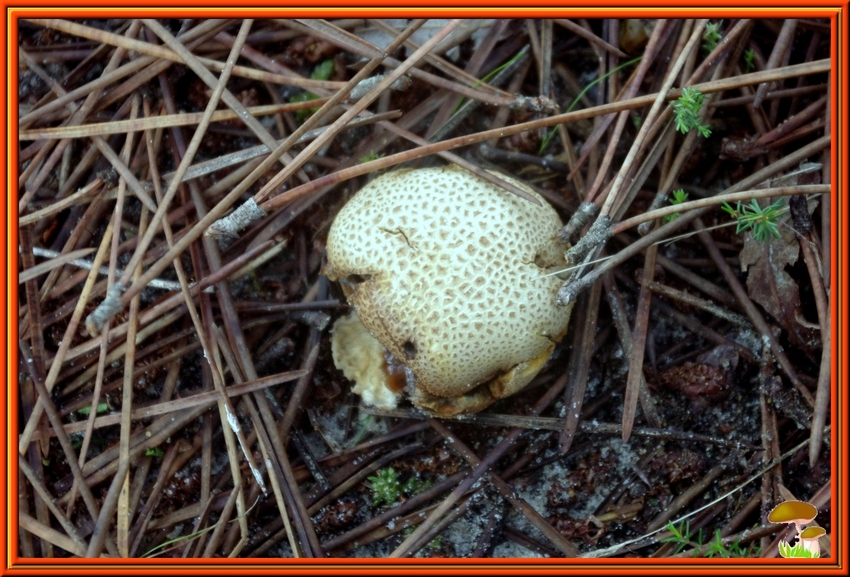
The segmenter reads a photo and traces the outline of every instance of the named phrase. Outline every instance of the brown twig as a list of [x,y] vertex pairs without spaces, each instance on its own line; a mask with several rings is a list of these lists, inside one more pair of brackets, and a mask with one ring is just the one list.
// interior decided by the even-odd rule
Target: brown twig
[[[558,296],[559,302],[565,304],[572,302],[577,294],[595,282],[601,275],[617,266],[639,251],[645,249],[661,239],[668,238],[671,233],[694,220],[707,212],[708,208],[701,208],[686,213],[658,228],[632,244],[626,249],[614,255],[592,271],[577,281],[570,280],[561,289]],[[823,137],[744,179],[727,189],[723,194],[738,192],[758,184],[806,159],[810,156],[822,150],[830,145],[829,138]]]
[[728,467],[732,463],[722,463],[715,466],[694,484],[678,496],[666,507],[664,511],[655,517],[647,526],[647,531],[654,531],[662,527],[684,507],[689,502],[705,491]]
[[[497,427],[518,427],[536,430],[562,431],[566,419],[560,418],[479,413],[464,416],[463,422],[470,422],[479,425]],[[632,430],[634,435],[657,439],[668,439],[686,442],[697,442],[714,444],[738,449],[751,450],[759,450],[758,447],[745,443],[726,440],[716,437],[694,433],[643,427],[636,427]],[[583,433],[615,435],[622,435],[622,426],[614,423],[588,422],[586,416],[592,412],[591,407],[587,407],[583,413],[585,420],[580,423],[578,430]],[[381,410],[365,408],[364,413],[390,417],[397,417],[409,419],[427,419],[428,417],[416,411],[402,410]],[[512,476],[515,467],[511,466],[508,470],[512,474],[504,474],[506,478]]]
[[720,205],[725,202],[732,203],[754,199],[785,196],[821,194],[825,195],[831,193],[831,187],[827,185],[800,185],[774,188],[745,190],[738,192],[720,194],[712,197],[704,198],[656,209],[636,216],[612,225],[611,230],[612,234],[618,234],[641,223],[648,222],[681,212]]
[[597,47],[621,58],[625,58],[626,54],[614,46],[600,38],[591,32],[567,19],[557,19],[556,17],[553,21],[576,34],[586,39]]
[[[480,465],[476,467],[428,517],[398,548],[392,552],[391,557],[402,557],[407,554],[419,538],[433,526],[441,516],[449,510],[471,486],[485,474],[488,469],[512,447],[521,433],[521,429],[512,429],[503,439],[490,454],[483,459]],[[556,396],[560,394],[566,384],[566,378],[563,377],[544,394],[533,407],[532,414],[536,416],[553,401]]]
[[570,369],[569,380],[565,389],[564,403],[568,408],[564,426],[560,438],[560,446],[561,454],[566,454],[572,445],[579,423],[588,378],[592,355],[591,350],[597,326],[601,289],[601,285],[596,285],[585,298],[584,306],[577,307],[574,313],[578,318],[573,320],[573,327],[577,321],[583,330],[573,332],[575,342],[569,364]]
[[[524,499],[516,494],[512,487],[508,484],[496,473],[490,472],[490,478],[499,493],[506,499],[555,545],[560,552],[567,556],[575,556],[579,555],[579,550],[567,540]],[[452,449],[462,456],[472,468],[477,468],[482,462],[463,442],[440,422],[430,418],[429,423],[436,431],[442,435]]]
[[[765,67],[766,70],[774,69],[778,66],[785,55],[790,49],[798,21],[795,19],[788,19],[783,22],[782,28],[777,38],[772,52]],[[754,108],[760,107],[769,87],[768,83],[763,83],[758,86],[753,103]]]
[[[472,135],[464,136],[421,147],[415,150],[388,156],[315,179],[309,183],[298,186],[276,197],[265,205],[267,211],[284,205],[296,199],[332,184],[419,158],[445,151],[527,131],[626,110],[641,108],[655,101],[659,97],[657,93],[620,102],[585,109],[501,128],[484,131]],[[775,71],[754,73],[695,85],[704,93],[723,91],[760,82],[765,79],[772,80],[800,74],[814,74],[828,70],[828,60],[798,65],[793,65]],[[665,97],[666,100],[674,100],[680,96],[680,90],[670,90]]]
[[627,376],[622,419],[623,435],[623,442],[628,441],[634,421],[641,385],[645,386],[643,375],[643,367],[651,301],[651,291],[647,285],[653,281],[655,272],[655,259],[657,252],[657,245],[653,245],[646,250],[641,279],[641,286],[638,298],[634,329],[632,335],[631,349],[628,353],[629,357],[629,367]]

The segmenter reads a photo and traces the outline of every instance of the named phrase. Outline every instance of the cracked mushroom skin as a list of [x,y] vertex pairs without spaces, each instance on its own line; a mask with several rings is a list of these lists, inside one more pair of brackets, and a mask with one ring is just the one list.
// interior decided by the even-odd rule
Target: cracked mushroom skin
[[[564,247],[556,239],[562,224],[556,212],[537,193],[514,179],[498,175],[540,200],[540,205],[525,200],[457,166],[402,170],[385,174],[363,188],[341,209],[328,234],[326,275],[339,281],[356,316],[333,328],[332,345],[335,364],[351,380],[359,381],[355,389],[367,403],[392,409],[405,385],[415,405],[441,417],[475,412],[520,390],[539,372],[566,331],[571,308],[556,305],[556,295],[562,281],[556,276],[543,276],[553,268],[564,266]],[[404,382],[399,386],[397,363],[404,365]],[[350,327],[358,318],[365,330]],[[353,343],[352,334],[368,343]],[[375,338],[386,351],[369,342]]]

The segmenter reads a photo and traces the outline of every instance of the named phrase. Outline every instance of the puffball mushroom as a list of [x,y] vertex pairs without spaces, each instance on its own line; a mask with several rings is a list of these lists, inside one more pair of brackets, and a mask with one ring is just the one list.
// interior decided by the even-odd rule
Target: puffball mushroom
[[346,377],[357,382],[354,390],[367,404],[393,409],[405,389],[415,405],[441,417],[476,412],[520,390],[539,372],[566,331],[572,306],[557,306],[555,297],[562,282],[557,276],[544,276],[554,268],[565,264],[564,247],[556,238],[562,224],[556,212],[536,193],[519,181],[498,175],[541,201],[539,206],[456,166],[393,171],[376,179],[359,191],[338,214],[328,234],[326,275],[340,283],[354,314],[337,322],[332,337],[333,359]]

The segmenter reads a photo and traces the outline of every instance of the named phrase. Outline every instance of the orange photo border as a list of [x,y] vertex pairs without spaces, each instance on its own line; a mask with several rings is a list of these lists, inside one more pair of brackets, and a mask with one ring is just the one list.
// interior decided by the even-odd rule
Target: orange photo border
[[[4,547],[0,575],[71,574],[145,575],[154,572],[209,575],[302,573],[327,574],[465,573],[478,575],[527,574],[553,574],[592,571],[602,574],[715,574],[719,570],[759,574],[843,574],[847,573],[848,491],[847,433],[848,423],[846,350],[847,346],[847,204],[848,98],[847,73],[848,21],[847,0],[833,0],[807,7],[757,0],[745,6],[731,0],[716,0],[704,6],[690,7],[681,2],[661,1],[651,6],[639,6],[631,0],[619,3],[604,0],[593,6],[541,0],[532,7],[517,7],[501,0],[472,0],[460,7],[447,0],[428,0],[416,7],[400,8],[397,2],[373,1],[366,9],[346,1],[314,0],[311,6],[282,6],[265,0],[243,8],[233,8],[214,0],[200,4],[191,0],[181,7],[172,7],[162,0],[135,3],[95,0],[80,9],[63,1],[2,2],[5,10],[2,74],[6,81],[3,122],[5,162],[0,169],[7,187],[6,202],[0,204],[0,220],[5,228],[0,238],[0,257],[7,279],[0,289],[3,301],[0,346],[5,352],[0,362],[7,384],[2,409],[6,419],[0,447],[6,467],[1,480],[3,497],[0,506]],[[128,18],[143,17],[262,17],[423,17],[584,18],[622,16],[693,18],[765,17],[828,18],[832,21],[832,178],[831,271],[833,303],[832,316],[832,397],[831,414],[832,482],[831,517],[832,557],[814,560],[792,559],[673,559],[515,559],[477,560],[285,559],[219,559],[199,560],[23,559],[18,556],[17,494],[18,377],[17,332],[18,282],[17,195],[11,192],[17,189],[17,54],[18,20],[29,17],[90,18]]]

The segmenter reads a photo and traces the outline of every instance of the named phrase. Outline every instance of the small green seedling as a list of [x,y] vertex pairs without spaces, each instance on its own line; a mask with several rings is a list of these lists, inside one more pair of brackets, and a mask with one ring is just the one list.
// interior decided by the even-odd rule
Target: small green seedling
[[755,239],[762,242],[767,242],[771,237],[780,238],[778,220],[788,209],[784,206],[784,199],[780,199],[767,207],[763,208],[759,205],[756,199],[751,199],[750,204],[743,204],[740,200],[734,208],[725,201],[720,207],[737,221],[736,233],[740,234],[747,230],[751,230]]
[[722,35],[719,30],[723,20],[716,23],[707,22],[703,35],[703,42],[702,47],[705,52],[711,52],[717,46],[718,42],[722,39]]
[[748,73],[755,69],[755,59],[756,55],[755,50],[749,49],[744,52],[744,73]]
[[[333,73],[334,69],[334,64],[333,60],[326,60],[317,66],[311,74],[311,79],[318,80],[328,80]],[[288,99],[290,103],[296,103],[305,102],[317,99],[318,95],[308,91],[304,91]],[[295,111],[295,116],[298,122],[302,122],[308,118],[313,113],[318,110],[318,106],[314,108],[302,109]]]
[[686,134],[693,129],[697,129],[699,133],[702,137],[706,138],[711,135],[711,130],[709,126],[700,124],[699,112],[705,97],[698,88],[690,87],[682,88],[682,95],[672,104],[676,117],[676,125],[679,132]]
[[692,534],[689,529],[689,521],[684,520],[677,528],[672,522],[668,521],[666,528],[671,534],[671,536],[664,539],[660,542],[667,543],[672,543],[676,544],[676,548],[672,554],[675,555],[682,551],[686,547],[691,544],[691,540]]
[[[289,98],[289,103],[298,103],[310,101],[317,99],[319,97],[314,93],[305,91]],[[300,123],[305,120],[319,108],[314,107],[313,108],[301,109],[295,111],[294,113],[297,120]]]
[[734,541],[731,545],[726,546],[723,542],[721,532],[718,528],[715,532],[715,538],[708,543],[708,547],[705,553],[705,557],[716,558],[742,558],[755,557],[759,555],[760,549],[753,542],[747,548],[743,548],[739,540]]
[[404,484],[401,484],[398,474],[391,466],[386,468],[378,470],[377,475],[368,477],[371,484],[373,504],[379,507],[382,503],[389,506],[396,502],[402,493],[408,497],[412,497],[421,492],[429,488],[431,485],[430,481],[423,481],[412,475]]
[[411,476],[404,484],[402,487],[402,491],[407,497],[412,497],[430,488],[431,482],[427,480],[423,481],[415,476]]
[[396,502],[401,492],[401,485],[399,481],[397,472],[391,467],[377,471],[377,475],[368,477],[371,484],[373,503],[376,507],[382,504],[389,506]]
[[700,550],[705,547],[704,556],[712,558],[740,558],[757,557],[761,552],[760,548],[751,544],[748,548],[743,548],[738,540],[729,545],[724,544],[720,530],[716,530],[714,539],[706,545],[703,540],[702,529],[695,534],[690,532],[689,522],[685,519],[678,527],[668,520],[666,528],[672,535],[661,542],[677,544],[673,556],[689,546],[694,548],[694,556],[698,555]]
[[163,450],[158,447],[152,447],[145,450],[145,456],[154,457],[158,459],[164,456]]
[[370,153],[360,158],[359,161],[362,164],[370,162],[384,157],[386,155],[382,153],[375,153],[374,151],[370,151]]
[[[670,201],[670,205],[676,205],[684,203],[687,199],[688,195],[682,188],[673,192]],[[665,216],[664,221],[669,222],[680,216],[682,214],[677,212],[669,215]]]
[[[110,409],[106,402],[98,403],[96,410],[96,414],[101,414],[106,412]],[[89,416],[91,411],[91,406],[84,406],[77,410],[77,413],[83,416]]]
[[335,65],[333,60],[325,60],[317,66],[311,74],[311,78],[317,80],[328,80],[334,72]]

